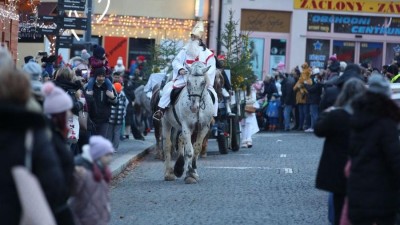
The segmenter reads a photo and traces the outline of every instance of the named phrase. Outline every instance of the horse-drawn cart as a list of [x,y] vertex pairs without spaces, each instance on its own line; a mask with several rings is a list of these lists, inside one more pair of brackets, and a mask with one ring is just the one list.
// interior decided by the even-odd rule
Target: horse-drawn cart
[[231,105],[232,111],[235,115],[229,116],[225,107],[225,100],[220,101],[220,106],[218,111],[218,115],[214,124],[211,130],[210,138],[214,138],[217,140],[219,152],[222,154],[227,154],[229,148],[233,151],[239,151],[240,147],[240,136],[241,132],[240,128],[240,124],[239,122],[242,117],[244,113],[244,107],[243,102],[240,98],[241,94],[237,93],[232,96],[233,100],[232,103],[235,103]]

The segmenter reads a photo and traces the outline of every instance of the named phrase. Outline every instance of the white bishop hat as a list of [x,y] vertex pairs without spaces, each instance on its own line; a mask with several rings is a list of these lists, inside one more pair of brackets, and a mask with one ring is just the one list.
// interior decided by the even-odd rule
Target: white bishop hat
[[202,38],[204,33],[204,26],[203,21],[198,21],[194,27],[191,33],[192,34],[198,37]]

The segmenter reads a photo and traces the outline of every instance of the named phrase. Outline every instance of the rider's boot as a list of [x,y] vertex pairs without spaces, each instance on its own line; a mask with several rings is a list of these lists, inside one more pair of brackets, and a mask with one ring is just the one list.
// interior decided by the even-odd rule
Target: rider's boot
[[232,113],[230,105],[230,102],[228,101],[226,101],[225,105],[227,112],[228,116],[236,116],[234,115],[236,114]]
[[158,120],[156,121],[160,121],[163,116],[163,115],[165,111],[165,109],[160,107],[158,107],[158,109],[153,115],[153,119]]

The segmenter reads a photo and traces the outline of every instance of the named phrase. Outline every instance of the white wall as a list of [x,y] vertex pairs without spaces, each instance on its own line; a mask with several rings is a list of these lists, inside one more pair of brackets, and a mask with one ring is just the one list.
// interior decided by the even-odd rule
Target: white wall
[[[271,10],[292,12],[290,39],[290,45],[288,51],[291,54],[287,56],[289,58],[287,68],[293,68],[297,65],[301,65],[305,60],[306,41],[307,19],[307,11],[303,10],[293,10],[293,0],[223,0],[221,31],[223,31],[224,25],[229,20],[229,12],[231,9],[234,13],[234,21],[239,21],[240,24],[241,9]],[[216,43],[218,24],[218,8],[219,0],[213,1],[213,11],[211,15],[211,21],[213,21],[213,29],[210,33],[210,48],[215,49],[217,48],[217,41]],[[239,25],[236,29],[240,30]]]

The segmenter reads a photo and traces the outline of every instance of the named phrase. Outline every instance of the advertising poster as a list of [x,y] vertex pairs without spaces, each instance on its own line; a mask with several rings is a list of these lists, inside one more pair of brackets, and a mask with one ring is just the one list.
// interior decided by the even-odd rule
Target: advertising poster
[[269,74],[273,74],[273,69],[277,67],[277,65],[281,62],[285,62],[285,55],[270,55],[270,65]]
[[313,67],[324,68],[329,57],[330,40],[316,39],[307,39],[306,46],[306,60],[310,67]]
[[128,39],[123,37],[116,37],[106,36],[104,42],[104,48],[106,52],[106,55],[108,59],[110,67],[114,67],[116,65],[118,58],[118,57],[122,57],[124,62],[124,66],[127,67],[127,59],[128,43]]
[[263,62],[264,60],[263,55],[264,57],[264,39],[262,38],[249,38],[249,50],[251,63],[253,70],[254,74],[256,75],[258,79],[262,79]]

